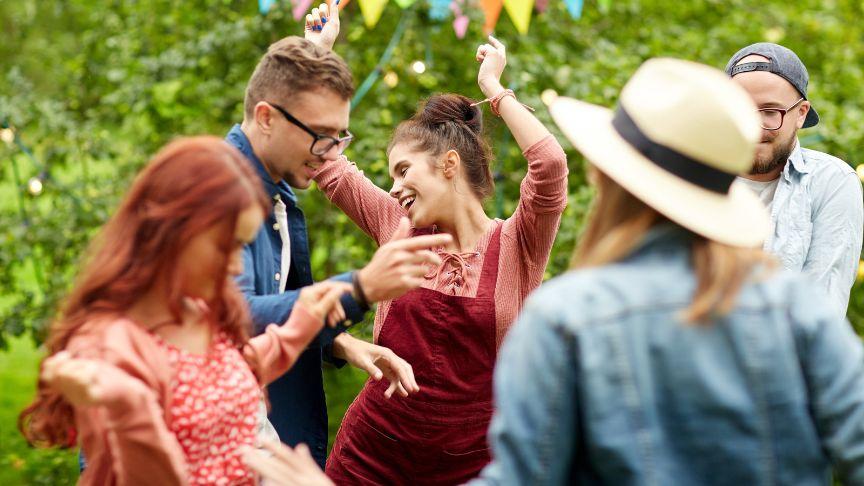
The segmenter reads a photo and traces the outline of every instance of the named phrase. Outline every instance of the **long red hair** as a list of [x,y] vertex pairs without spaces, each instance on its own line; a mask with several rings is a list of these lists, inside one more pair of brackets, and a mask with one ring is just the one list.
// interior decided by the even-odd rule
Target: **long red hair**
[[[179,255],[193,237],[218,224],[225,228],[221,237],[226,258],[208,264],[222,266],[214,271],[224,283],[209,306],[213,319],[239,346],[247,340],[251,321],[243,296],[227,273],[228,255],[235,241],[234,232],[237,219],[241,211],[258,204],[266,214],[269,210],[268,200],[257,175],[241,153],[217,137],[202,136],[180,139],[169,144],[156,155],[136,178],[128,194],[88,250],[88,257],[76,282],[51,327],[45,344],[49,355],[62,351],[85,323],[108,322],[101,317],[122,316],[160,278],[167,278],[168,306],[174,318],[180,320],[183,307],[183,275],[176,270]],[[73,446],[75,438],[73,408],[57,393],[40,384],[34,402],[21,413],[18,424],[20,430],[31,444]]]

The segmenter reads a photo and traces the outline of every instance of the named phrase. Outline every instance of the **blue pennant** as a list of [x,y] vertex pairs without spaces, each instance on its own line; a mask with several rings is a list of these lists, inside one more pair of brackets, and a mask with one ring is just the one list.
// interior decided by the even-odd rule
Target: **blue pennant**
[[573,19],[580,19],[582,14],[584,0],[565,0],[566,6],[568,11]]

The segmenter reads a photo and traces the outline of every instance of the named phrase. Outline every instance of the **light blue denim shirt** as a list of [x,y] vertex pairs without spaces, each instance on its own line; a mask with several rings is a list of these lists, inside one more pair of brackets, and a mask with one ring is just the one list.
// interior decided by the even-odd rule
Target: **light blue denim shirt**
[[829,485],[831,464],[846,484],[864,484],[864,348],[850,326],[822,301],[813,299],[814,285],[798,274],[782,272],[743,287],[734,311],[705,325],[685,324],[678,316],[690,303],[694,288],[689,249],[690,233],[668,223],[652,230],[632,256],[614,265],[572,272],[546,283],[528,299],[522,314],[504,342],[494,375],[496,408],[489,434],[494,459],[473,484],[551,485],[568,484],[655,485]]
[[862,233],[864,229],[864,205],[861,183],[856,173],[845,161],[824,153],[802,148],[798,143],[781,175],[771,207],[772,232],[766,240],[764,249],[778,257],[786,269],[804,272],[822,289],[828,293],[831,303],[845,317],[851,287],[855,281],[862,247]]

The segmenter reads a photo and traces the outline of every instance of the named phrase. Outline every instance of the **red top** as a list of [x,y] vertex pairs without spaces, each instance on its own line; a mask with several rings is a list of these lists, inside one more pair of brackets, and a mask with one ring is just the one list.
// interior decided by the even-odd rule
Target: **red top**
[[171,388],[170,414],[173,419],[170,426],[185,454],[190,484],[235,485],[255,485],[253,473],[243,462],[238,451],[241,446],[254,444],[257,408],[261,393],[257,381],[242,356],[225,334],[220,332],[206,354],[196,354],[176,347],[157,337],[157,341],[166,351],[173,373]]

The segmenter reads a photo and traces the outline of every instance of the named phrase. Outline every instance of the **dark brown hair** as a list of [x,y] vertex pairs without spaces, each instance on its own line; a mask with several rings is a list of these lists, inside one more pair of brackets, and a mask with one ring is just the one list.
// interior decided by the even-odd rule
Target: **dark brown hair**
[[466,177],[473,191],[481,200],[491,195],[494,190],[494,183],[490,167],[492,159],[490,146],[482,134],[482,112],[479,106],[471,106],[474,101],[464,96],[456,94],[442,94],[433,96],[424,102],[411,118],[401,123],[396,129],[387,150],[388,154],[397,143],[412,143],[414,148],[438,156],[451,149],[456,151],[460,156]]
[[289,36],[272,44],[257,65],[247,86],[244,103],[244,112],[247,119],[252,119],[255,105],[261,101],[270,101],[276,103],[285,103],[294,94],[323,87],[333,91],[346,100],[350,99],[354,93],[353,77],[346,63],[338,54],[297,36]]
[[[73,337],[87,324],[99,325],[124,314],[160,278],[168,278],[167,304],[175,319],[180,320],[183,306],[182,282],[186,276],[176,269],[180,254],[195,236],[217,225],[223,225],[220,244],[226,252],[219,261],[203,262],[219,269],[221,285],[210,307],[216,324],[239,346],[246,342],[251,325],[251,318],[245,301],[233,279],[228,277],[228,259],[234,239],[237,218],[246,208],[257,206],[266,214],[270,205],[259,178],[240,152],[218,137],[203,136],[180,139],[169,144],[156,155],[138,176],[117,211],[91,245],[83,269],[62,308],[58,319],[52,323],[45,345],[50,356],[65,349]],[[19,428],[31,444],[74,446],[74,419],[72,407],[55,391],[39,382],[36,400],[19,415]]]

